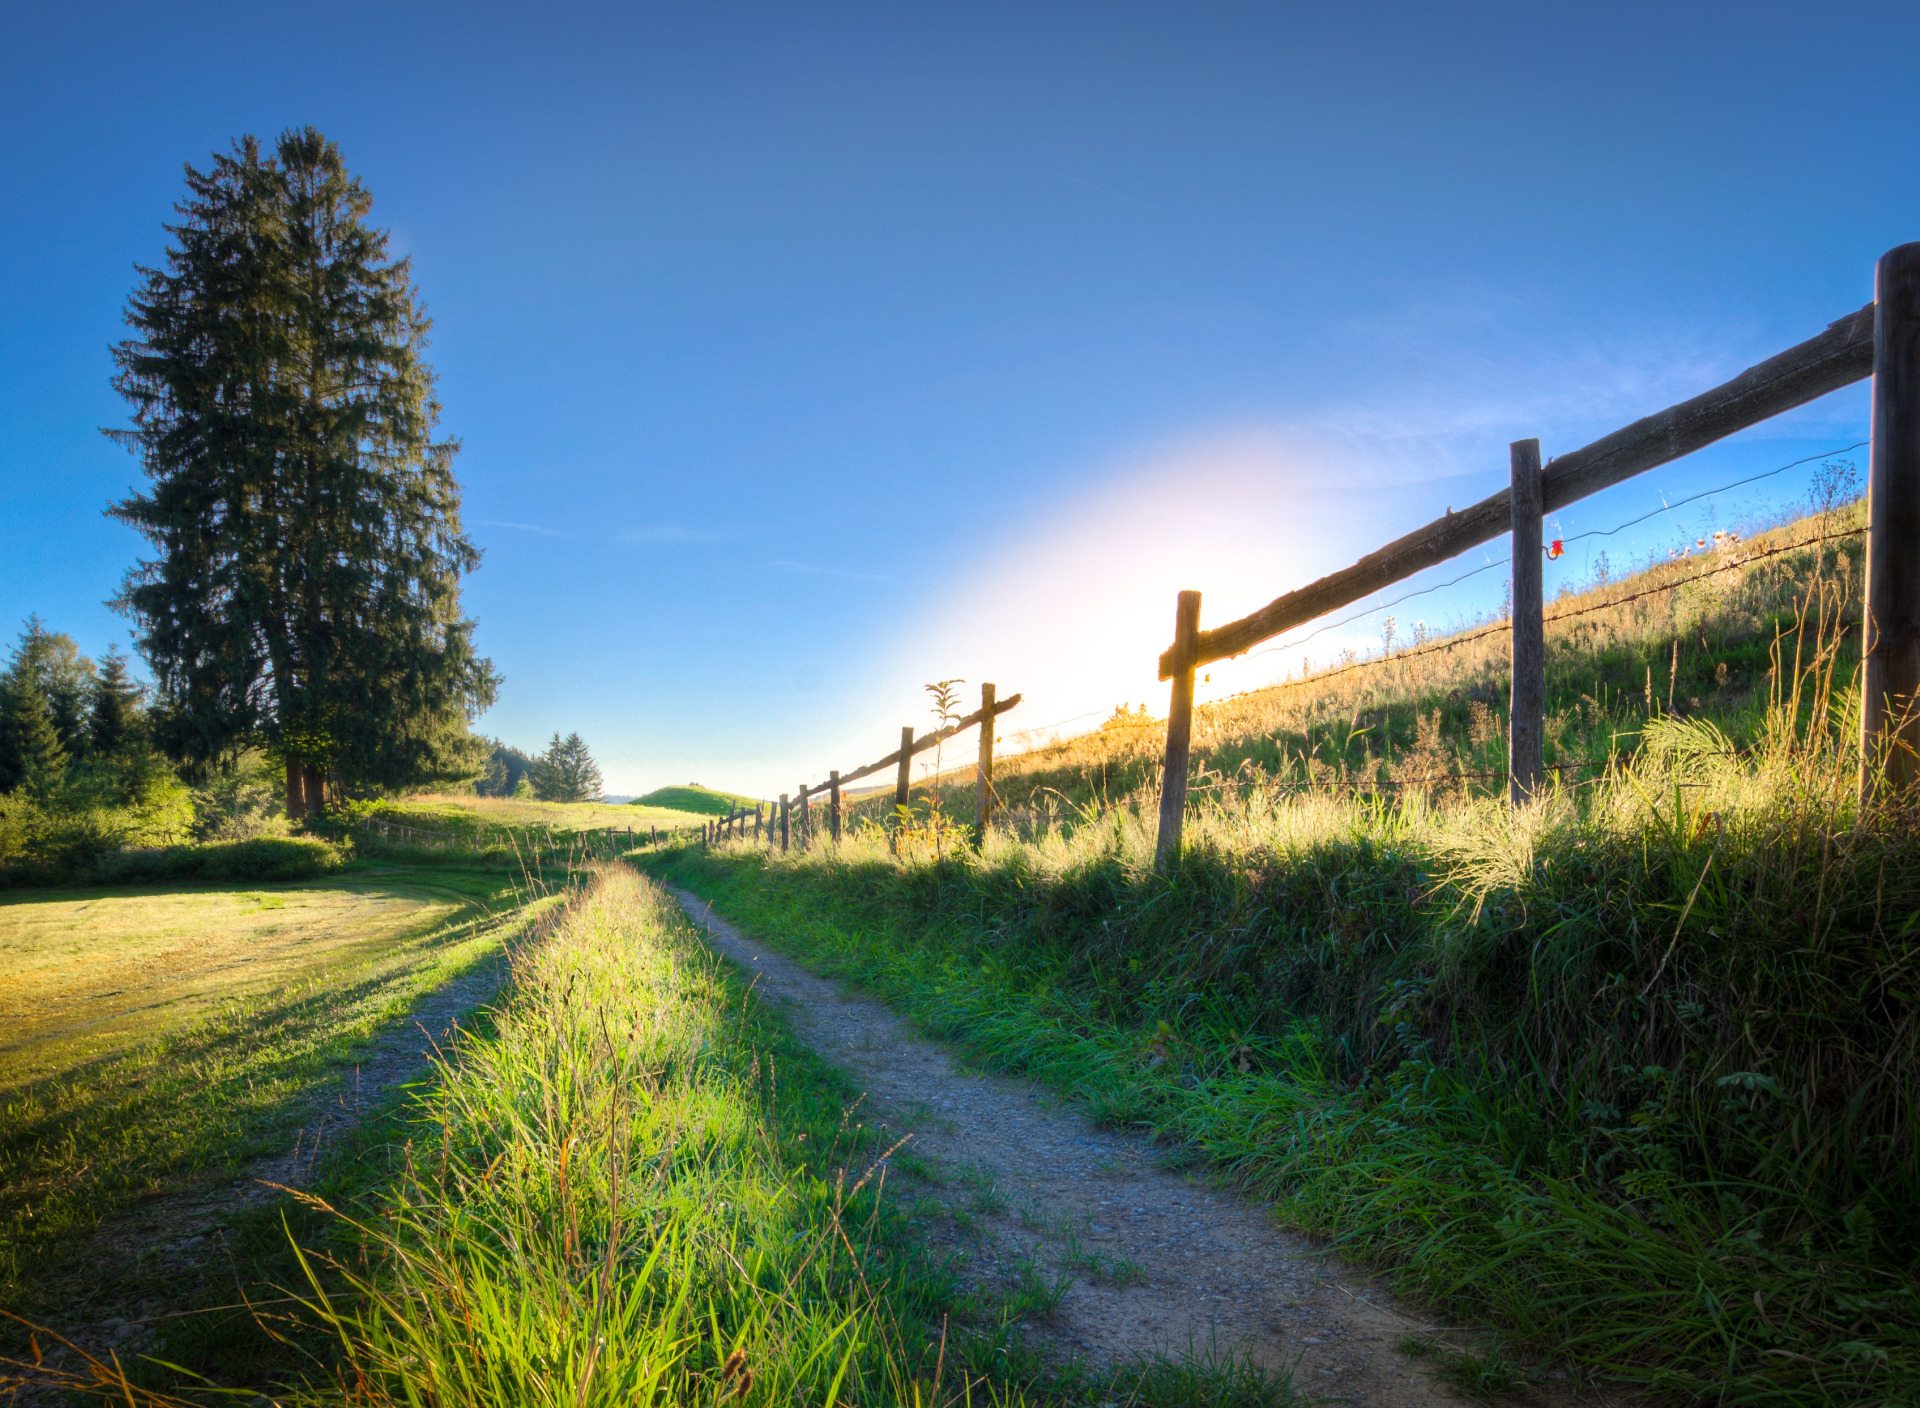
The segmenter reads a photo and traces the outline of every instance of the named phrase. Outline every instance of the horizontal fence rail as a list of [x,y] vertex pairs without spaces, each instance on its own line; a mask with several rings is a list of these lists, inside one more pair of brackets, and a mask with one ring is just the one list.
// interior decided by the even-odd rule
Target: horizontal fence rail
[[1233,622],[1201,630],[1199,591],[1179,593],[1173,643],[1158,657],[1158,677],[1171,683],[1156,865],[1164,870],[1178,851],[1185,809],[1195,669],[1232,657],[1508,532],[1513,535],[1513,646],[1509,730],[1509,796],[1517,806],[1534,795],[1547,771],[1540,755],[1545,703],[1539,544],[1544,515],[1867,377],[1874,379],[1868,497],[1866,610],[1863,625],[1862,793],[1920,784],[1920,242],[1890,250],[1876,265],[1875,302],[1830,324],[1826,330],[1700,395],[1642,419],[1541,466],[1537,440],[1519,440],[1510,447],[1510,486],[1457,513],[1453,512]]

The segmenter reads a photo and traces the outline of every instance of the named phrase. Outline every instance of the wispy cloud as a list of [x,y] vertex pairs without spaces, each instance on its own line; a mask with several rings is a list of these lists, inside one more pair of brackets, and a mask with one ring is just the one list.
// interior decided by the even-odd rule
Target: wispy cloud
[[646,542],[697,545],[716,544],[745,536],[744,530],[723,530],[699,529],[677,524],[654,524],[625,530],[618,535],[619,540],[625,542]]
[[495,520],[482,520],[482,526],[499,527],[550,537],[562,537],[567,536],[557,530],[542,526],[524,523]]
[[835,578],[858,581],[881,582],[889,580],[886,576],[849,569],[797,562],[781,559],[770,564],[773,568],[797,575],[825,578]]

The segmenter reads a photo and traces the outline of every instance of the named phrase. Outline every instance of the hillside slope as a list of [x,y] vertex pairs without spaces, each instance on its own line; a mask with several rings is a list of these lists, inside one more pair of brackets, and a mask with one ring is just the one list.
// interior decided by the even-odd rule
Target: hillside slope
[[[873,987],[988,1065],[1029,1073],[1121,1124],[1147,1126],[1274,1201],[1281,1216],[1397,1269],[1403,1285],[1457,1316],[1494,1326],[1539,1363],[1731,1403],[1911,1403],[1920,1367],[1920,807],[1903,800],[1862,805],[1858,791],[1859,507],[1849,506],[1566,596],[1549,606],[1550,757],[1562,781],[1539,805],[1514,813],[1502,795],[1507,638],[1498,621],[1199,710],[1185,846],[1167,875],[1153,870],[1161,726],[1133,721],[1007,760],[998,780],[1006,821],[976,850],[957,821],[971,816],[971,788],[955,777],[890,839],[865,801],[843,843],[772,852],[751,843],[677,849],[654,861],[762,940]],[[1473,1392],[1524,1378],[1519,1368],[1460,1362]]]

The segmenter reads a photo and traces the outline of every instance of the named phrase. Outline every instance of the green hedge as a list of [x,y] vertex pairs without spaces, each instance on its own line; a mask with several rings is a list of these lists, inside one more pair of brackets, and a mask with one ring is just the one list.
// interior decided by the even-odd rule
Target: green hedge
[[80,866],[60,867],[45,863],[19,862],[0,868],[0,888],[35,886],[123,885],[175,881],[278,881],[314,878],[337,870],[345,861],[345,852],[320,840],[302,837],[213,842],[110,852]]

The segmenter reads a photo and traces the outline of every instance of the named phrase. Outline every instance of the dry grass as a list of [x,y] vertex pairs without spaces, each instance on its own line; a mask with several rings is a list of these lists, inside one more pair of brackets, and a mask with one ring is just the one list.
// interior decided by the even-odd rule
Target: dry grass
[[547,828],[557,833],[609,828],[698,827],[706,818],[698,814],[648,806],[600,803],[554,803],[535,800],[421,793],[380,808],[414,826],[431,827],[437,821],[464,830],[493,827],[521,830]]
[[[1745,745],[1765,716],[1774,630],[1792,624],[1797,603],[1818,578],[1856,615],[1861,580],[1863,507],[1857,501],[1566,595],[1548,603],[1548,763],[1564,765],[1568,781],[1592,776],[1637,750],[1640,725],[1653,717],[1710,717]],[[1192,733],[1193,782],[1202,792],[1233,779],[1263,778],[1344,791],[1422,789],[1437,797],[1503,792],[1510,640],[1503,617],[1466,623],[1451,636],[1420,639],[1382,657],[1343,653],[1326,668],[1304,677],[1197,706]],[[1116,801],[1158,786],[1165,721],[1123,706],[1098,730],[996,760],[995,790],[1016,823]],[[968,765],[914,784],[916,804],[934,787],[950,817],[971,817],[974,769]],[[859,799],[854,814],[877,819],[892,810],[891,790]],[[1842,645],[1842,675],[1851,661]]]
[[411,887],[363,881],[312,887],[280,886],[235,890],[186,889],[143,893],[88,891],[15,897],[0,906],[0,1090],[36,1079],[59,1078],[202,1020],[224,1002],[251,1001],[294,986],[327,981],[350,967],[377,978],[414,965],[448,918],[466,908],[469,901]]

